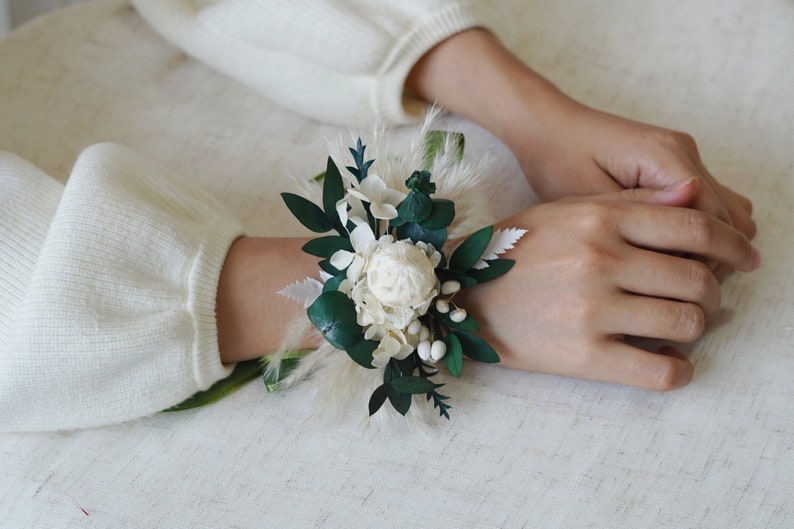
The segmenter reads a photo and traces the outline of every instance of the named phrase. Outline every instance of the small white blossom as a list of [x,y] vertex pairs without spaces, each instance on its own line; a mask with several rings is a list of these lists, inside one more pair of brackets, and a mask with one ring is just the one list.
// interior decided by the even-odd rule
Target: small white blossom
[[330,264],[339,270],[343,270],[347,269],[347,278],[351,281],[357,281],[365,266],[370,253],[378,245],[374,235],[367,222],[361,222],[350,233],[350,241],[353,247],[354,251],[350,252],[346,250],[338,250],[330,257]]
[[375,218],[389,220],[398,217],[397,206],[406,198],[407,194],[387,187],[385,183],[379,176],[372,174],[363,179],[360,183],[358,189],[352,187],[347,193],[359,199],[370,203],[370,211]]
[[405,358],[413,352],[414,348],[406,339],[405,335],[401,332],[390,332],[380,340],[380,344],[373,353],[373,358],[372,365],[377,368],[382,368],[386,366],[391,358],[401,360]]

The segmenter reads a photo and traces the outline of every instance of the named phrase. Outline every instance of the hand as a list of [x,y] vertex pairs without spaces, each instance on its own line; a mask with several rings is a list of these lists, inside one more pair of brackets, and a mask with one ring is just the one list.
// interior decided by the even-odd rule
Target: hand
[[751,217],[752,205],[749,199],[720,184],[708,171],[701,160],[695,142],[689,135],[635,122],[588,108],[558,93],[556,103],[532,110],[533,125],[523,132],[509,135],[511,146],[531,184],[542,199],[551,200],[565,196],[601,193],[626,188],[668,189],[695,179],[699,187],[690,207],[712,214],[752,239],[757,228]]
[[761,258],[746,236],[711,215],[699,211],[655,204],[686,202],[696,190],[690,185],[675,191],[630,190],[593,197],[567,199],[530,208],[505,221],[502,225],[526,228],[528,232],[507,256],[517,261],[507,276],[462,292],[461,304],[475,316],[482,330],[481,335],[501,354],[503,366],[624,384],[655,390],[667,390],[687,385],[693,373],[693,365],[682,353],[667,345],[654,354],[625,343],[626,335],[689,343],[699,338],[707,320],[718,311],[720,300],[719,284],[707,266],[698,261],[669,254],[674,251],[695,254],[746,272],[755,269]]
[[689,206],[717,217],[749,237],[754,236],[756,228],[751,216],[752,206],[749,200],[717,182],[701,162],[694,140],[688,135],[634,122],[585,107],[564,94],[516,58],[489,33],[475,29],[458,34],[436,46],[417,63],[406,81],[407,89],[483,126],[505,142],[516,156],[535,191],[546,201],[566,196],[602,193],[628,188],[670,189],[696,179],[697,192]]

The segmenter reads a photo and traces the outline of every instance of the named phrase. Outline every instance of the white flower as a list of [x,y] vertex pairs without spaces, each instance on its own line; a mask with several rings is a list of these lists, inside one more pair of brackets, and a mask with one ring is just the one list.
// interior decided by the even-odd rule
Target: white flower
[[379,176],[372,174],[363,179],[360,183],[358,189],[352,188],[348,190],[349,194],[359,199],[370,203],[370,211],[375,218],[389,220],[398,217],[397,206],[406,198],[407,194],[387,187],[385,183]]
[[438,293],[439,283],[433,266],[426,253],[408,241],[399,241],[392,244],[380,247],[372,254],[366,266],[368,287],[373,296],[384,305],[398,309],[417,308],[429,304]]
[[408,342],[404,333],[392,331],[382,338],[378,347],[373,353],[373,358],[372,365],[377,368],[382,368],[386,366],[391,358],[402,360],[411,354],[415,346]]
[[373,249],[377,247],[377,242],[371,229],[366,222],[361,222],[350,233],[350,241],[353,247],[354,251],[350,252],[346,250],[338,250],[330,257],[330,264],[339,270],[343,270],[347,269],[347,278],[353,282],[357,281],[359,277],[366,265],[367,260]]

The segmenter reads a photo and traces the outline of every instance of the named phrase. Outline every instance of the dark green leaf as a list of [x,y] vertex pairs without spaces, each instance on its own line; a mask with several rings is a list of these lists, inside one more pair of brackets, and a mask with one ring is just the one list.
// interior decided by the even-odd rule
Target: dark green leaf
[[448,397],[439,393],[434,391],[428,395],[428,400],[433,399],[433,403],[434,407],[439,408],[439,415],[444,417],[449,420],[449,415],[448,410],[451,406],[442,401],[449,399]]
[[426,228],[432,230],[445,228],[449,226],[455,216],[454,202],[446,199],[432,199],[432,208],[429,216],[420,222]]
[[330,275],[335,276],[341,275],[344,272],[337,269],[330,263],[330,259],[324,259],[318,263],[319,267],[324,271]]
[[441,249],[446,241],[447,237],[447,229],[429,230],[418,223],[408,223],[397,228],[397,235],[398,239],[404,239],[409,238],[415,243],[421,241],[432,245],[437,249]]
[[[345,350],[350,358],[363,367],[370,369],[374,368],[372,365],[373,352],[378,347],[379,343],[372,340],[366,340],[362,339],[347,347]],[[361,331],[363,338],[363,328]]]
[[461,284],[461,288],[469,288],[477,285],[477,281],[471,277],[465,274],[456,272],[446,269],[437,269],[437,275],[439,279],[442,283],[449,280],[456,280]]
[[484,283],[497,278],[507,273],[514,265],[515,261],[510,259],[499,259],[495,260],[487,261],[489,266],[487,268],[479,269],[470,269],[466,274],[476,280],[478,284]]
[[450,257],[449,268],[459,272],[466,272],[478,261],[487,247],[491,239],[493,232],[493,226],[487,226],[470,235],[460,246],[459,245]]
[[447,346],[447,351],[444,360],[449,372],[456,378],[461,376],[463,365],[463,353],[461,344],[457,337],[451,333],[446,336],[444,340]]
[[429,196],[412,190],[408,195],[397,207],[399,219],[406,222],[421,222],[428,218],[432,209],[432,201]]
[[467,314],[467,316],[462,322],[454,322],[450,317],[450,313],[438,313],[434,312],[441,323],[449,327],[466,331],[477,332],[479,331],[479,327],[475,319],[471,315]]
[[303,251],[311,255],[326,258],[330,258],[336,251],[340,250],[353,251],[353,247],[348,238],[337,236],[325,236],[313,239],[307,242],[302,248]]
[[280,193],[285,203],[294,216],[306,227],[310,230],[319,233],[323,233],[332,230],[333,226],[320,208],[316,205],[303,197],[290,193]]
[[395,359],[390,359],[389,363],[385,366],[384,371],[384,378],[383,376],[384,383],[389,384],[391,383],[393,379],[402,377],[403,376],[401,371],[394,360]]
[[323,208],[330,224],[338,231],[343,232],[341,228],[341,223],[336,208],[336,203],[344,197],[345,189],[339,170],[329,155],[327,162],[327,167],[323,187]]
[[368,404],[369,412],[370,416],[374,415],[382,406],[385,402],[389,394],[390,386],[387,384],[383,384],[376,389],[372,394]]
[[227,377],[214,383],[211,387],[206,390],[197,393],[181,403],[164,410],[165,412],[181,411],[199,407],[213,403],[227,396],[252,380],[262,375],[263,369],[259,360],[256,359],[237,363],[231,374]]
[[398,411],[400,414],[405,415],[408,411],[410,409],[412,398],[411,394],[401,393],[396,391],[390,386],[388,394],[388,398],[394,409]]
[[449,147],[454,160],[459,163],[463,157],[465,142],[465,138],[463,133],[438,130],[431,130],[426,134],[425,141],[425,150],[423,160],[425,169],[430,169],[435,158],[445,153]]
[[449,333],[459,339],[463,354],[475,360],[486,363],[497,363],[501,360],[495,350],[484,340],[478,336],[465,331],[456,331]]
[[336,291],[322,293],[307,309],[307,316],[327,341],[336,348],[345,350],[349,347],[362,340],[363,329],[357,324],[355,305],[344,293]]
[[425,170],[421,171],[415,171],[405,182],[407,187],[412,190],[427,195],[429,195],[436,192],[436,184],[430,181],[431,175],[428,171]]
[[433,383],[433,382],[425,378],[417,376],[406,376],[392,380],[391,384],[394,389],[395,390],[401,393],[414,394],[421,394],[431,392],[442,385]]

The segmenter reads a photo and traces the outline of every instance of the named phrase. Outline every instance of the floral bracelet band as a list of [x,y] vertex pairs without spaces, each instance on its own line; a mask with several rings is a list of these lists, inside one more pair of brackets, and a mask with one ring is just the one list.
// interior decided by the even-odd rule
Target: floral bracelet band
[[[347,358],[367,370],[381,370],[380,382],[369,397],[369,415],[375,414],[387,400],[403,416],[410,410],[414,395],[424,395],[443,417],[449,418],[447,396],[440,393],[437,362],[442,362],[453,377],[461,377],[464,356],[485,363],[500,362],[497,352],[476,333],[480,330],[476,321],[456,299],[460,291],[497,278],[509,271],[515,261],[498,258],[526,233],[519,229],[495,230],[490,226],[477,230],[457,246],[448,242],[448,229],[457,216],[454,202],[433,196],[437,190],[430,169],[440,178],[462,161],[463,134],[429,130],[424,136],[422,167],[404,175],[404,188],[389,187],[382,176],[389,163],[382,168],[365,159],[365,148],[360,139],[350,151],[352,162],[343,174],[330,156],[325,173],[315,179],[322,185],[321,205],[293,193],[281,193],[286,206],[305,227],[316,233],[335,232],[309,241],[302,250],[320,258],[321,281],[311,278],[289,285],[280,293],[307,306],[306,316],[326,342],[316,351],[299,360],[291,379],[322,376],[316,371],[322,357],[345,351]],[[269,365],[278,366],[284,356],[278,356]],[[335,380],[326,383],[339,386],[342,382]]]

